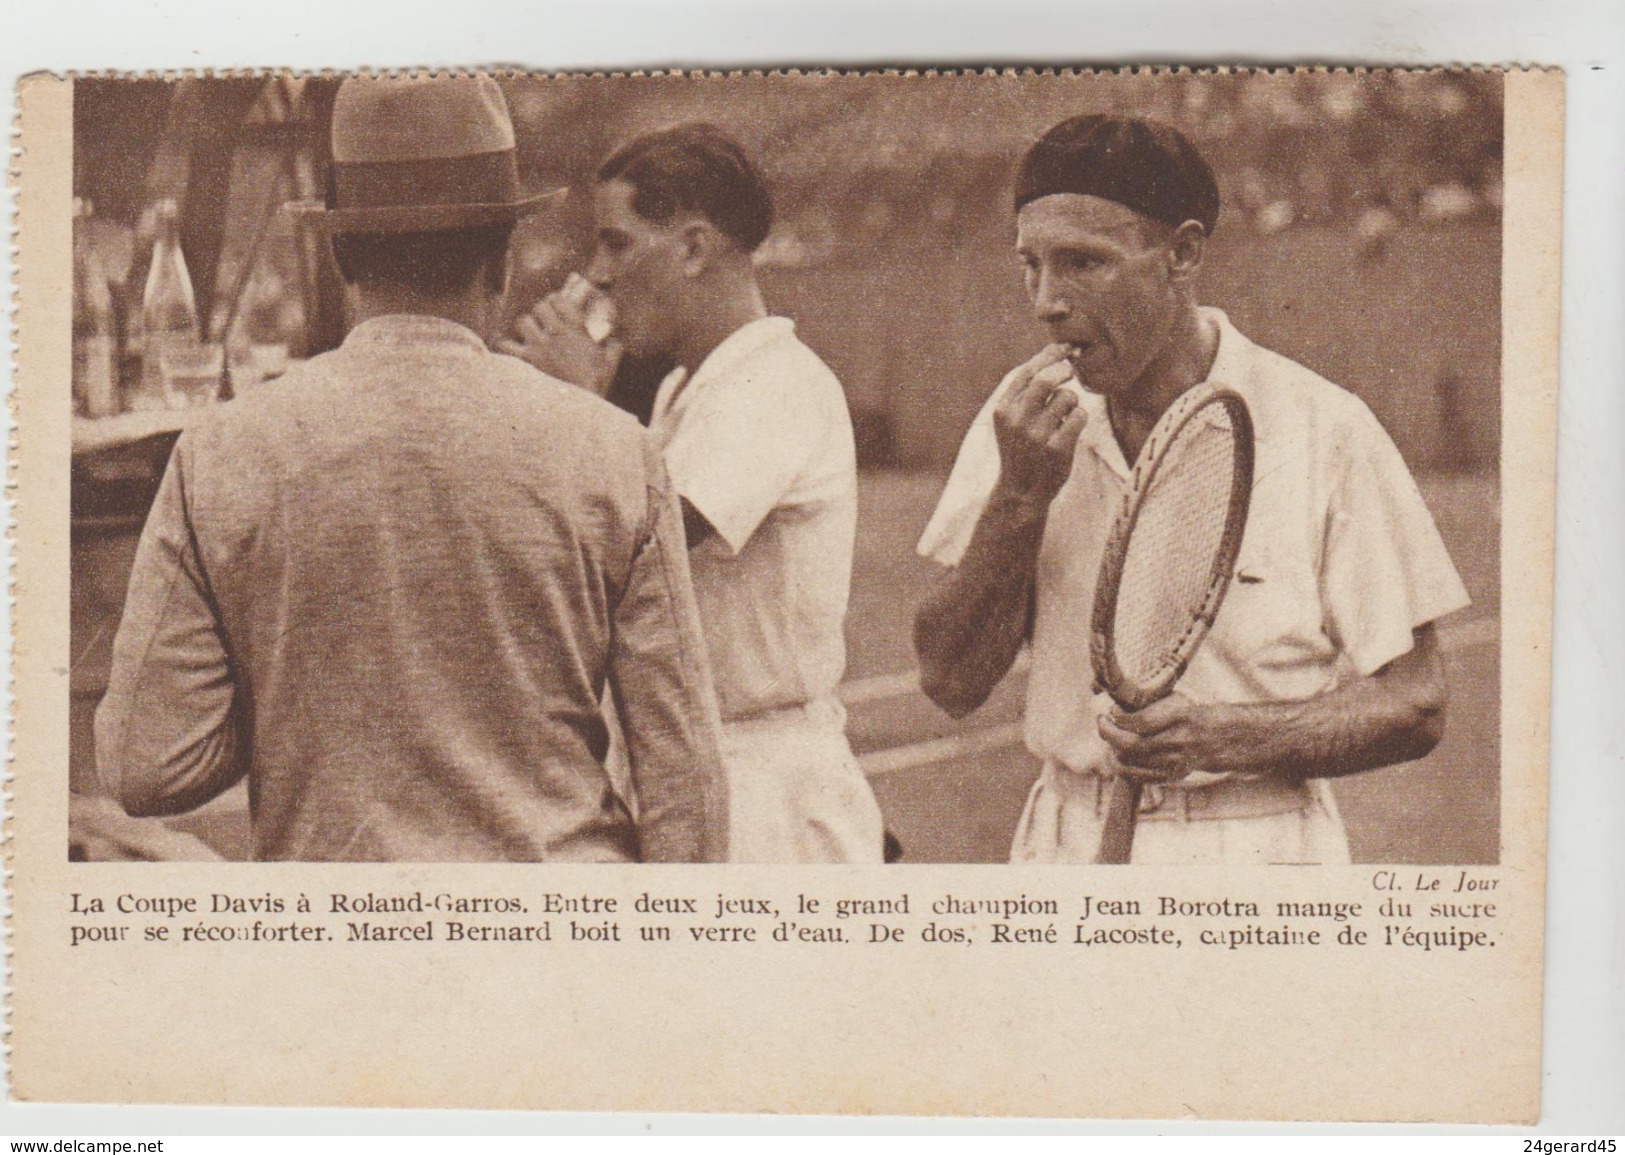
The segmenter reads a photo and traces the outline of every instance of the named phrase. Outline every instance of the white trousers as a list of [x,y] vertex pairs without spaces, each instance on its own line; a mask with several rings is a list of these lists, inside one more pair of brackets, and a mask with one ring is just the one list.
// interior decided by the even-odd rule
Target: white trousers
[[[1243,817],[1189,817],[1190,809],[1179,804],[1176,787],[1167,788],[1168,802],[1155,814],[1143,814],[1137,824],[1131,857],[1131,864],[1182,865],[1349,864],[1350,855],[1346,834],[1328,784],[1323,780],[1306,781],[1301,805],[1276,813]],[[1078,774],[1050,760],[1032,788],[1015,836],[1010,859],[1017,863],[1089,863],[1094,860],[1104,823],[1104,780],[1088,774]]]
[[883,823],[876,799],[846,740],[844,708],[837,702],[824,700],[743,721],[724,722],[720,747],[730,780],[730,861],[745,863],[880,863],[883,859]]

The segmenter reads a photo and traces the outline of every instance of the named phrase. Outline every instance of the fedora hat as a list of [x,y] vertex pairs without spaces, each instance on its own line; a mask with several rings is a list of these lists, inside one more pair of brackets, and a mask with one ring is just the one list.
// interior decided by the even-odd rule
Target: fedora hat
[[502,91],[489,75],[479,74],[409,78],[351,78],[342,82],[335,99],[331,127],[332,159],[325,209],[317,215],[331,233],[407,233],[465,229],[513,222],[564,190],[525,196],[519,182],[512,120]]

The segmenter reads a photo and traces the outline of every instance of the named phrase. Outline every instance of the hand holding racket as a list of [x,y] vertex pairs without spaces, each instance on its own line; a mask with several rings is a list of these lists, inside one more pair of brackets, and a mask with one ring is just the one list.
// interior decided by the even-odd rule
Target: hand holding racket
[[[1159,420],[1138,457],[1130,493],[1110,535],[1101,566],[1091,624],[1091,658],[1096,681],[1123,710],[1139,711],[1169,695],[1209,631],[1229,587],[1245,529],[1253,480],[1254,436],[1250,414],[1240,395],[1219,386],[1198,386],[1180,397]],[[1142,787],[1140,779],[1126,775],[1113,778],[1096,863],[1128,863],[1131,853]]]

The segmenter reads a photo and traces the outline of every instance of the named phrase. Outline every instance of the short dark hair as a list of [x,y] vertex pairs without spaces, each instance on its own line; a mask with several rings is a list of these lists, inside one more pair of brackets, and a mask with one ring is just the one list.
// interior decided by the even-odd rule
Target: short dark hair
[[598,169],[598,181],[624,180],[635,188],[632,206],[643,219],[667,225],[679,211],[697,212],[747,252],[754,252],[766,238],[772,226],[773,206],[764,182],[742,147],[723,131],[708,123],[694,123],[646,134],[621,147]]
[[331,240],[335,259],[346,282],[375,281],[437,295],[457,294],[468,289],[482,270],[500,270],[513,231],[510,223],[475,228],[419,233],[352,233],[335,235]]

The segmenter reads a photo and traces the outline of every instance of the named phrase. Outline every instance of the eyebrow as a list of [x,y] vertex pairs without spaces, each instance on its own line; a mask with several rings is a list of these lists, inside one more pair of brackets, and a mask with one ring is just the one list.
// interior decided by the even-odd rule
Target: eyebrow
[[[1118,251],[1113,245],[1099,241],[1058,241],[1047,246],[1051,251],[1079,253],[1094,255],[1110,254]],[[1018,243],[1015,250],[1018,255],[1024,257],[1031,257],[1035,255],[1031,246]]]

